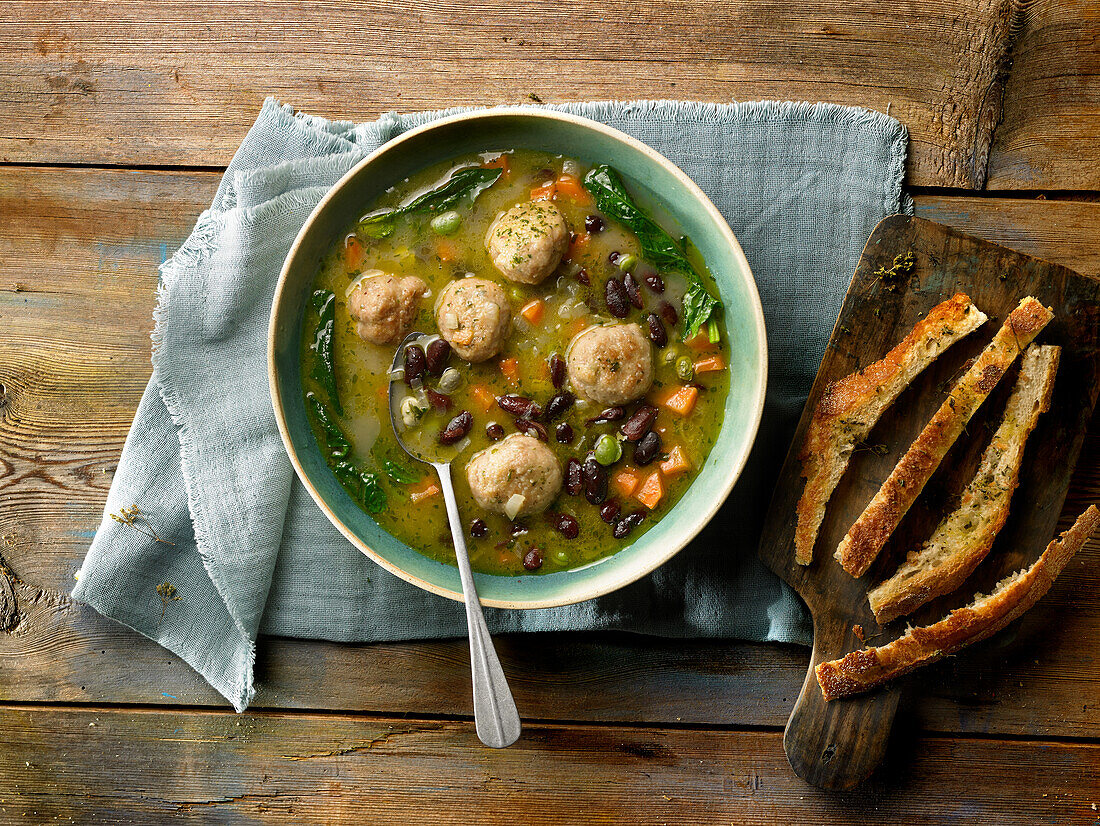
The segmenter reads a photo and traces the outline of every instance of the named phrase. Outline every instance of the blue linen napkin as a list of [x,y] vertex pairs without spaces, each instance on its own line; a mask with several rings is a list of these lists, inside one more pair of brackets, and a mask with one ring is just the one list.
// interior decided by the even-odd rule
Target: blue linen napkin
[[[179,251],[162,266],[154,338],[153,374],[138,409],[109,493],[103,519],[84,562],[72,596],[176,652],[241,711],[253,698],[255,648],[258,633],[348,641],[402,640],[465,635],[462,606],[417,589],[376,566],[331,527],[296,478],[279,439],[268,395],[265,355],[268,316],[278,271],[295,235],[326,190],[366,154],[402,132],[450,112],[392,114],[362,125],[305,116],[269,98],[232,160],[214,198]],[[673,160],[709,194],[739,238],[757,280],[768,327],[770,381],[763,421],[750,464],[718,517],[689,547],[655,573],[611,595],[579,605],[533,611],[487,611],[493,632],[618,629],[675,637],[721,637],[809,644],[811,629],[801,602],[757,560],[755,549],[772,486],[865,240],[880,218],[912,207],[901,191],[907,140],[903,125],[878,112],[820,104],[763,102],[727,105],[648,101],[579,103],[550,107],[600,120],[646,142]],[[129,525],[110,516],[135,503],[141,509]]]

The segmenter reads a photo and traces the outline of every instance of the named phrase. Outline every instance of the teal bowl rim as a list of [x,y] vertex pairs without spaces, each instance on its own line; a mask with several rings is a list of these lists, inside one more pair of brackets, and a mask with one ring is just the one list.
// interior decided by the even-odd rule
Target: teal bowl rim
[[[749,431],[737,451],[721,458],[722,479],[703,493],[706,502],[673,528],[674,536],[659,544],[653,541],[655,530],[683,505],[700,478],[654,528],[615,554],[584,567],[542,576],[510,577],[474,574],[482,605],[512,609],[548,608],[578,603],[611,593],[637,580],[669,561],[700,532],[722,506],[743,470],[756,438],[763,411],[767,377],[767,343],[763,312],[751,268],[731,228],[706,194],[676,165],[648,145],[612,127],[574,114],[523,107],[499,107],[447,116],[405,132],[378,148],[348,171],[318,203],[295,238],[280,272],[270,316],[268,343],[268,375],[271,398],[280,437],[300,481],[330,522],[357,548],[390,573],[422,589],[459,602],[464,601],[456,568],[438,563],[410,549],[430,569],[456,581],[456,589],[433,582],[396,564],[371,546],[337,514],[317,486],[343,490],[334,479],[313,481],[302,462],[288,425],[283,384],[278,370],[276,338],[281,314],[289,311],[284,302],[291,270],[307,236],[343,188],[366,168],[407,142],[417,140],[426,133],[463,122],[487,121],[504,118],[555,121],[599,134],[639,154],[671,176],[697,201],[735,261],[757,344],[749,360],[757,378],[749,392],[749,415],[740,421]],[[558,592],[548,597],[499,599],[492,595],[494,580],[546,580],[554,577],[563,583]],[[601,563],[621,558],[640,546],[647,552],[631,554],[628,564],[606,567],[604,576],[600,576]],[[722,432],[730,424],[728,402]],[[718,282],[719,292],[728,309],[728,299]],[[571,576],[590,571],[594,576]],[[707,463],[717,451],[717,441]],[[732,316],[727,308],[726,325]]]

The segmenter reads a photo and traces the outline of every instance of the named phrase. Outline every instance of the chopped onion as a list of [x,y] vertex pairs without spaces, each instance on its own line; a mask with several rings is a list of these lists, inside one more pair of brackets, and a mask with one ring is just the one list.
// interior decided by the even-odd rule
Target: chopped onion
[[526,500],[525,496],[517,493],[510,497],[505,505],[505,513],[510,520],[514,520],[516,516],[525,504]]
[[445,312],[440,319],[440,325],[441,329],[450,330],[458,330],[458,322],[456,314],[452,312]]
[[404,379],[405,373],[404,367],[397,367],[387,372],[388,381],[400,381]]

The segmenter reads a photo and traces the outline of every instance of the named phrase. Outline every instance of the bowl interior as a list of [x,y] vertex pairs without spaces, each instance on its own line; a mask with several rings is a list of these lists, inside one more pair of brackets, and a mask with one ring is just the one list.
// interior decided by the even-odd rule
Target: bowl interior
[[642,576],[671,557],[701,529],[725,499],[743,465],[756,434],[762,408],[766,373],[766,346],[762,314],[755,284],[744,255],[724,220],[682,172],[652,150],[610,128],[579,118],[544,112],[497,110],[446,119],[402,136],[360,163],[326,196],[302,230],[284,266],[272,316],[269,359],[273,400],[282,435],[300,477],[329,518],[354,544],[392,572],[431,591],[460,600],[461,588],[457,569],[427,558],[386,532],[350,498],[328,468],[307,421],[300,378],[299,339],[308,296],[325,252],[354,217],[382,191],[423,167],[465,153],[522,147],[571,156],[588,163],[608,163],[619,171],[642,204],[660,205],[697,244],[717,282],[724,307],[724,326],[730,343],[732,379],[720,436],[700,473],[678,503],[633,544],[615,555],[580,569],[538,576],[504,577],[475,574],[478,591],[484,603],[501,607],[542,607],[573,603],[610,592]]

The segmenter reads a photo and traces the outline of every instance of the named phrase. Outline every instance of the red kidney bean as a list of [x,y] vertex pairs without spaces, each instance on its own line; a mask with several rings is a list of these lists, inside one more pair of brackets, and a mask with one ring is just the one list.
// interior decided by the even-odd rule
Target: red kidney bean
[[605,301],[610,314],[618,318],[625,318],[629,313],[629,298],[622,281],[612,277],[607,280],[605,290]]
[[606,227],[605,221],[600,216],[593,214],[588,214],[585,219],[585,230],[591,234],[596,234],[602,232]]
[[567,460],[564,476],[565,477],[564,486],[566,491],[569,495],[576,496],[582,492],[584,485],[583,470],[582,465],[578,459],[572,457]]
[[519,431],[526,435],[533,436],[538,439],[545,442],[549,440],[549,434],[546,428],[539,422],[529,419],[521,417],[514,420],[515,425]]
[[620,406],[604,409],[600,414],[593,418],[587,420],[587,425],[602,424],[621,420],[625,415],[625,409]]
[[428,344],[425,354],[426,365],[428,372],[434,375],[440,375],[446,367],[451,351],[451,345],[444,339],[437,339]]
[[557,425],[555,429],[555,437],[557,441],[562,444],[569,444],[573,441],[574,435],[573,428],[568,423],[564,422]]
[[659,413],[655,407],[643,404],[635,412],[632,416],[620,426],[620,431],[629,441],[636,442],[640,440],[649,432]]
[[565,415],[573,405],[576,400],[575,396],[569,391],[561,391],[553,396],[547,403],[545,409],[545,420],[551,422]]
[[647,317],[648,335],[651,341],[656,347],[661,348],[665,347],[668,342],[667,332],[659,316],[651,312]]
[[661,438],[659,434],[652,430],[647,433],[635,444],[634,453],[634,463],[640,466],[644,466],[652,462],[660,451],[661,447]]
[[452,404],[452,400],[450,396],[438,392],[429,388],[425,388],[426,397],[433,408],[440,412],[445,412],[451,409]]
[[524,568],[530,571],[538,570],[543,565],[543,558],[539,548],[533,548],[524,556],[523,563]]
[[497,403],[501,409],[513,416],[531,418],[540,418],[542,414],[542,408],[535,402],[529,398],[513,394],[509,394],[497,397]]
[[504,437],[505,433],[503,426],[496,422],[491,422],[486,425],[486,434],[489,439],[493,441],[498,441]]
[[549,364],[550,376],[552,384],[555,389],[560,389],[564,383],[566,372],[566,363],[564,358],[558,353],[554,353],[549,360]]
[[450,445],[455,443],[467,435],[472,426],[473,420],[472,415],[466,410],[461,410],[448,424],[439,435],[439,442],[444,445]]
[[548,513],[547,517],[553,527],[557,530],[567,539],[575,539],[579,534],[580,528],[579,523],[576,518],[568,514],[562,513]]
[[646,514],[644,511],[638,510],[621,518],[615,525],[613,531],[613,536],[617,539],[625,538],[630,532],[644,521]]
[[613,524],[620,513],[620,504],[615,500],[609,500],[601,506],[599,513],[602,520],[606,523]]
[[589,274],[586,269],[582,268],[576,273],[576,276],[575,276],[580,283],[586,286],[590,285],[591,279]]
[[665,285],[663,280],[657,272],[653,271],[654,272],[647,272],[643,278],[644,282],[650,290],[658,294],[664,293]]
[[421,379],[425,370],[426,364],[425,355],[423,349],[418,345],[413,344],[406,347],[404,353],[404,369],[405,373],[404,380],[410,386]]
[[626,293],[632,305],[637,309],[642,309],[644,305],[642,297],[637,283],[631,273],[627,273],[624,277],[623,284]]
[[510,527],[510,532],[511,536],[515,537],[523,535],[527,533],[529,529],[528,529],[527,525],[521,522],[513,522]]
[[661,303],[659,310],[660,315],[668,325],[674,327],[678,321],[678,313],[671,303],[666,301]]
[[594,505],[602,504],[606,500],[608,484],[607,472],[603,466],[599,464],[593,455],[588,455],[583,465],[585,496],[588,502]]
[[488,534],[488,527],[484,520],[476,518],[471,522],[470,529],[470,535],[475,538],[485,538]]
[[620,252],[616,250],[609,253],[608,257],[608,261],[613,265],[617,265],[622,256]]

